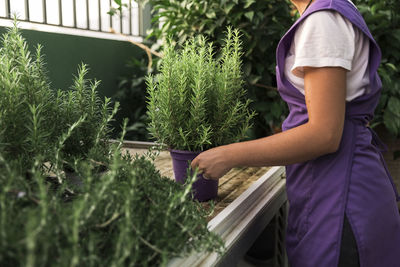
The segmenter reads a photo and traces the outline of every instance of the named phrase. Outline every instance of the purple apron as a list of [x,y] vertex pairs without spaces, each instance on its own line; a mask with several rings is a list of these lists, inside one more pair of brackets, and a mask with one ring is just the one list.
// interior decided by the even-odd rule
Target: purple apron
[[283,131],[298,126],[309,121],[304,97],[284,76],[285,57],[289,50],[298,24],[310,14],[319,10],[333,10],[339,12],[369,37],[370,43],[369,69],[370,73],[370,92],[346,103],[346,116],[342,140],[338,151],[303,163],[287,166],[287,194],[290,207],[289,211],[286,244],[290,267],[334,267],[338,265],[340,250],[343,221],[346,214],[356,239],[361,267],[400,267],[400,217],[396,201],[398,194],[384,162],[381,152],[384,146],[372,130],[367,125],[372,118],[380,96],[381,82],[377,72],[381,57],[381,52],[357,9],[348,0],[316,0],[282,38],[277,48],[277,79],[279,92],[288,105],[290,113],[283,124]]

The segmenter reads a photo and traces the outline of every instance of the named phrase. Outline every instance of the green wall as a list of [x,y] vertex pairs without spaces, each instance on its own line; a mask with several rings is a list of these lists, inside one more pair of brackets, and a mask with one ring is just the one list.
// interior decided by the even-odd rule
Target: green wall
[[[82,62],[89,65],[90,70],[87,78],[101,80],[99,91],[101,95],[110,97],[116,92],[118,83],[118,78],[127,75],[129,71],[125,66],[128,60],[134,57],[138,57],[143,53],[141,49],[125,41],[111,40],[69,35],[28,30],[22,30],[22,33],[28,43],[30,50],[33,51],[39,42],[43,47],[43,52],[47,65],[48,75],[54,89],[68,89],[72,83],[73,75],[76,75],[78,66]],[[0,35],[5,32],[6,28],[0,26]]]

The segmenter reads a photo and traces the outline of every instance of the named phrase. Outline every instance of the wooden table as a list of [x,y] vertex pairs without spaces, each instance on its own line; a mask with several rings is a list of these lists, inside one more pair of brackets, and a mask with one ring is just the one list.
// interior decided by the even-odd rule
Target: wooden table
[[[221,256],[215,253],[204,252],[200,253],[192,253],[189,257],[172,259],[168,265],[172,267],[193,266],[235,266],[272,219],[276,219],[275,258],[275,266],[287,266],[283,242],[286,223],[286,198],[284,168],[280,166],[278,167],[246,168],[236,168],[232,170],[219,180],[218,196],[216,200],[214,213],[210,216],[208,226],[210,230],[220,235],[225,244],[226,253]],[[172,161],[168,151],[161,151],[154,161],[162,176],[173,178]],[[125,148],[132,154],[144,154],[154,144],[142,142],[125,142]]]

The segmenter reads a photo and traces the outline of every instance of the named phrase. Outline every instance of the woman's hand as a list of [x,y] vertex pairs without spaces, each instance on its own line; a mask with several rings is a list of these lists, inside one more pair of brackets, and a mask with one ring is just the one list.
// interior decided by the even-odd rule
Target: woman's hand
[[192,169],[198,168],[203,175],[204,179],[212,179],[217,180],[225,174],[232,168],[230,163],[229,156],[229,152],[227,154],[228,146],[222,146],[210,149],[200,154],[192,161],[191,165]]

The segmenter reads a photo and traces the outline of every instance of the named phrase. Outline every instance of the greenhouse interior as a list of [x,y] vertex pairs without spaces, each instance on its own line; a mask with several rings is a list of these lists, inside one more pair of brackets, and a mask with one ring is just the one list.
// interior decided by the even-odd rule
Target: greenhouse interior
[[[88,0],[0,0],[0,266],[158,266],[181,267],[190,266],[269,267],[400,266],[394,260],[400,253],[400,73],[400,6],[397,1],[367,0]],[[338,58],[314,65],[306,56],[320,52],[324,55],[336,54]],[[322,34],[325,26],[331,31],[338,29],[344,34]],[[353,86],[360,90],[350,99]],[[319,34],[327,40],[310,40]],[[342,52],[351,59],[340,59]],[[319,18],[325,23],[311,23]],[[380,222],[365,223],[372,219]]]

